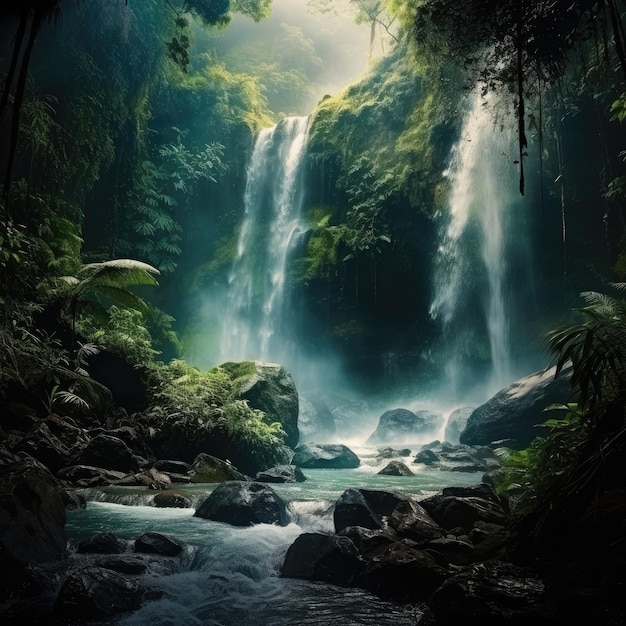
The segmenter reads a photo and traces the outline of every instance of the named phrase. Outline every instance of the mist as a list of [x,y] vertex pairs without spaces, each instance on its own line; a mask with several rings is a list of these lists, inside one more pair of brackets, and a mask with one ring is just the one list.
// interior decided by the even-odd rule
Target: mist
[[[335,94],[368,70],[370,59],[370,29],[368,24],[354,24],[354,10],[348,0],[337,0],[333,10],[322,13],[310,4],[310,0],[273,0],[271,16],[255,24],[252,18],[235,13],[228,27],[222,30],[201,31],[197,29],[195,33],[195,46],[199,51],[205,49],[213,51],[218,60],[223,60],[233,69],[259,76],[265,89],[271,108],[278,118],[290,115],[308,115],[325,95]],[[267,77],[270,70],[282,73],[281,84],[274,83]]]

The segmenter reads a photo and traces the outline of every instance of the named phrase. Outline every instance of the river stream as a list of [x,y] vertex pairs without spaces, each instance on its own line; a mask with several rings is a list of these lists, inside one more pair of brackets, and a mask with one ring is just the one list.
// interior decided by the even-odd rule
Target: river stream
[[[291,522],[285,527],[264,524],[243,528],[192,516],[196,508],[216,486],[212,484],[174,485],[172,489],[192,500],[192,509],[156,508],[152,503],[155,493],[134,488],[114,488],[90,489],[83,492],[88,501],[86,509],[69,512],[66,528],[72,553],[79,541],[100,532],[113,532],[124,539],[134,539],[146,531],[161,532],[175,538],[186,547],[183,556],[176,559],[174,572],[151,571],[143,576],[149,587],[163,592],[161,598],[147,603],[136,612],[121,616],[111,623],[129,625],[190,626],[194,625],[233,626],[341,625],[414,626],[419,618],[419,608],[386,602],[362,590],[341,588],[323,583],[281,578],[280,571],[288,548],[298,535],[304,532],[333,532],[333,506],[340,494],[349,487],[388,490],[413,495],[421,500],[447,486],[468,485],[480,482],[481,475],[430,469],[420,464],[413,464],[410,457],[400,458],[416,473],[412,477],[381,476],[377,472],[391,459],[379,460],[374,448],[354,448],[363,462],[358,469],[303,469],[307,480],[301,483],[270,485],[287,504]],[[75,554],[73,558],[90,558]]]

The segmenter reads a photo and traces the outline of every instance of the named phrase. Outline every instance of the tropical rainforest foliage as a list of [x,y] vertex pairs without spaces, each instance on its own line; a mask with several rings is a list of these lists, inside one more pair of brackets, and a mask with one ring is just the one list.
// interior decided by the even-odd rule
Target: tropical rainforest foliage
[[[109,418],[115,411],[110,390],[89,375],[90,361],[99,350],[110,353],[135,367],[148,391],[145,406],[149,429],[166,431],[194,419],[205,434],[221,432],[248,442],[251,455],[275,460],[282,454],[280,428],[233,397],[234,380],[220,367],[204,373],[181,360],[196,335],[198,302],[224,289],[236,248],[247,159],[258,131],[308,102],[322,68],[319,53],[301,30],[286,27],[269,54],[254,40],[227,46],[219,37],[239,13],[257,22],[270,14],[272,0],[145,0],[76,2],[53,0],[3,3],[0,123],[3,181],[0,212],[0,391],[6,422],[63,410],[84,421]],[[428,314],[437,217],[447,210],[449,181],[444,174],[452,145],[458,140],[467,93],[478,83],[484,92],[497,93],[502,125],[514,125],[520,193],[533,197],[537,211],[529,216],[538,298],[547,302],[545,319],[533,320],[525,328],[539,338],[556,320],[570,323],[548,335],[559,368],[571,360],[580,403],[562,408],[565,417],[548,421],[552,435],[508,456],[511,470],[503,486],[525,487],[524,511],[549,506],[607,476],[603,463],[624,453],[624,306],[621,300],[587,292],[580,324],[567,313],[584,279],[598,292],[624,265],[626,178],[622,121],[626,118],[626,59],[621,1],[537,2],[455,0],[351,0],[357,19],[371,26],[371,43],[384,36],[385,55],[374,60],[367,76],[319,102],[312,114],[306,207],[310,226],[291,279],[302,296],[302,317],[308,325],[304,345],[313,346],[325,341],[372,387],[385,389],[385,363],[397,353],[405,380],[418,380],[412,364],[425,366],[418,374],[427,379],[436,324]]]

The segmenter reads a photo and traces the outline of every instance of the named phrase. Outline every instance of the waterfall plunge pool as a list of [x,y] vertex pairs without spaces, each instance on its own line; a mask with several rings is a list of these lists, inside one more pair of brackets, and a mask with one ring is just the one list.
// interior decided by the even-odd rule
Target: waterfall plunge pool
[[[287,550],[299,534],[306,532],[333,532],[333,505],[342,492],[349,487],[386,490],[412,495],[419,499],[427,497],[448,486],[467,486],[480,482],[482,475],[437,470],[410,463],[410,458],[400,458],[415,472],[415,476],[399,477],[377,474],[382,465],[373,462],[375,450],[371,450],[369,460],[365,450],[357,450],[364,462],[359,468],[346,470],[320,469],[305,469],[306,482],[270,485],[287,505],[292,521],[285,527],[262,524],[244,528],[194,517],[195,509],[217,485],[212,484],[174,485],[172,491],[187,496],[192,502],[192,509],[157,508],[151,504],[156,492],[127,487],[91,489],[83,491],[88,501],[86,509],[68,512],[66,529],[72,554],[79,541],[100,532],[112,532],[125,539],[134,539],[146,531],[160,532],[173,537],[185,546],[179,569],[166,575],[151,573],[142,575],[146,585],[163,593],[160,599],[148,602],[136,612],[122,615],[109,624],[170,626],[326,626],[333,621],[344,626],[415,626],[421,613],[418,607],[387,602],[362,590],[338,587],[324,583],[281,578],[280,572]],[[72,558],[90,558],[74,553]]]

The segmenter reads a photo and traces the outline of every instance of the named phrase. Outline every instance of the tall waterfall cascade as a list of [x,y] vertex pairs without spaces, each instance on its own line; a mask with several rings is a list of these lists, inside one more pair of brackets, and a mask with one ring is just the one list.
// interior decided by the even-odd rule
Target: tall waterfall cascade
[[476,88],[471,96],[459,139],[452,151],[447,176],[450,188],[447,216],[442,219],[438,251],[434,269],[434,287],[430,310],[431,317],[440,321],[443,337],[439,352],[443,363],[443,376],[454,393],[475,382],[474,364],[480,361],[487,364],[482,380],[489,395],[511,382],[512,372],[511,339],[511,293],[516,279],[511,274],[509,259],[513,240],[524,235],[511,232],[519,227],[519,220],[511,216],[521,199],[516,190],[518,175],[516,159],[516,138],[511,130],[515,125],[508,123],[501,128],[495,123],[491,104]]
[[287,313],[289,297],[286,281],[289,267],[290,254],[302,233],[306,230],[301,214],[303,197],[302,164],[306,149],[309,126],[309,117],[290,117],[284,119],[275,126],[259,133],[248,165],[244,202],[245,211],[238,242],[237,254],[229,276],[226,311],[223,323],[221,354],[223,360],[239,360],[250,359],[289,362],[288,353],[294,349],[290,341],[290,317]]

